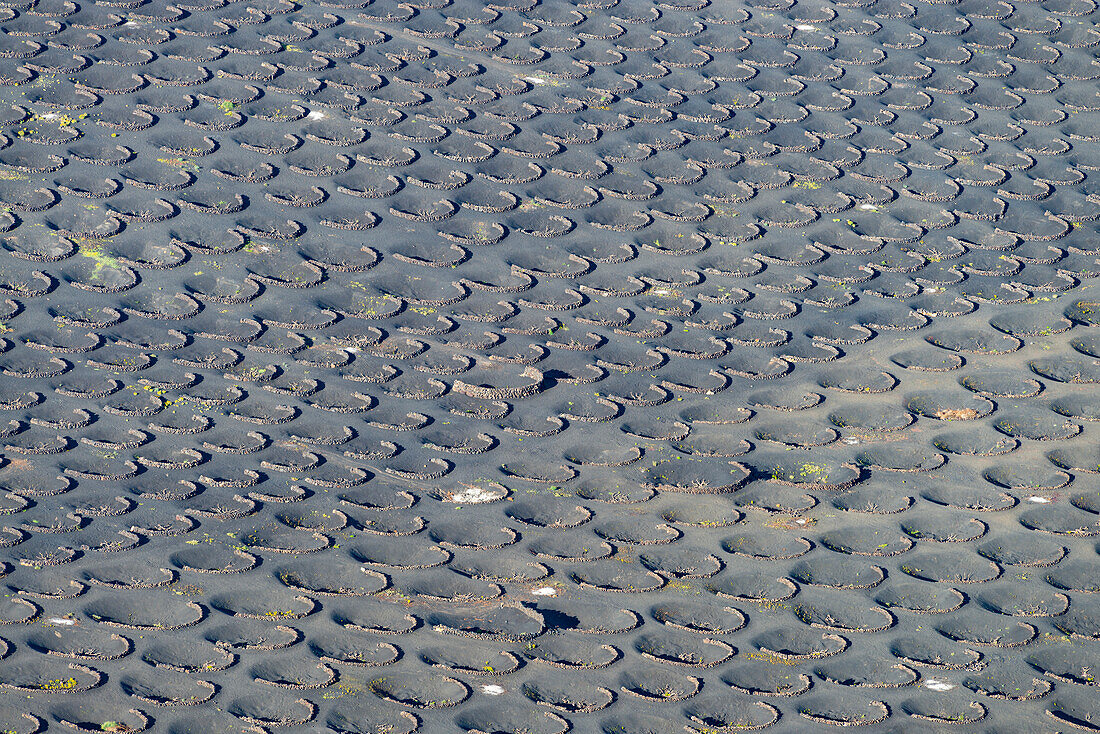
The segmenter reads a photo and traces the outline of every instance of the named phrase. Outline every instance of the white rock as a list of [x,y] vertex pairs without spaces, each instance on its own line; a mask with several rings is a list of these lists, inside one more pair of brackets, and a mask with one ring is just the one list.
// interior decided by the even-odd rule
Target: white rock
[[816,30],[815,26],[808,24],[800,24],[795,26],[797,30],[804,31],[811,31]]
[[481,686],[481,691],[486,695],[496,696],[502,694],[506,691],[502,686],[494,684],[486,684]]
[[491,491],[477,487],[470,487],[454,493],[449,496],[448,501],[460,504],[477,504],[491,502],[495,500],[500,499],[500,495]]
[[934,679],[929,679],[924,682],[924,687],[934,691],[941,692],[949,691],[956,687],[955,685],[947,682]]
[[541,587],[532,591],[531,594],[538,596],[554,596],[557,594],[557,590],[555,588],[547,586],[548,587]]
[[1045,504],[1053,501],[1049,498],[1041,496],[1032,496],[1027,498],[1029,502]]
[[314,120],[319,120],[324,119],[328,116],[324,112],[317,110],[312,110],[306,115],[307,119]]

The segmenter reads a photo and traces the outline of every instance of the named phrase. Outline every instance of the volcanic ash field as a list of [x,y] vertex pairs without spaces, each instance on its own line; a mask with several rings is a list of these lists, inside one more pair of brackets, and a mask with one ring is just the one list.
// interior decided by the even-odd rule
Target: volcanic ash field
[[0,645],[0,731],[198,734],[435,734],[715,734],[731,730],[1044,733],[1100,730],[1100,482],[1100,288],[1100,27],[1096,1],[704,0],[317,2],[278,0],[5,0],[0,10]]

